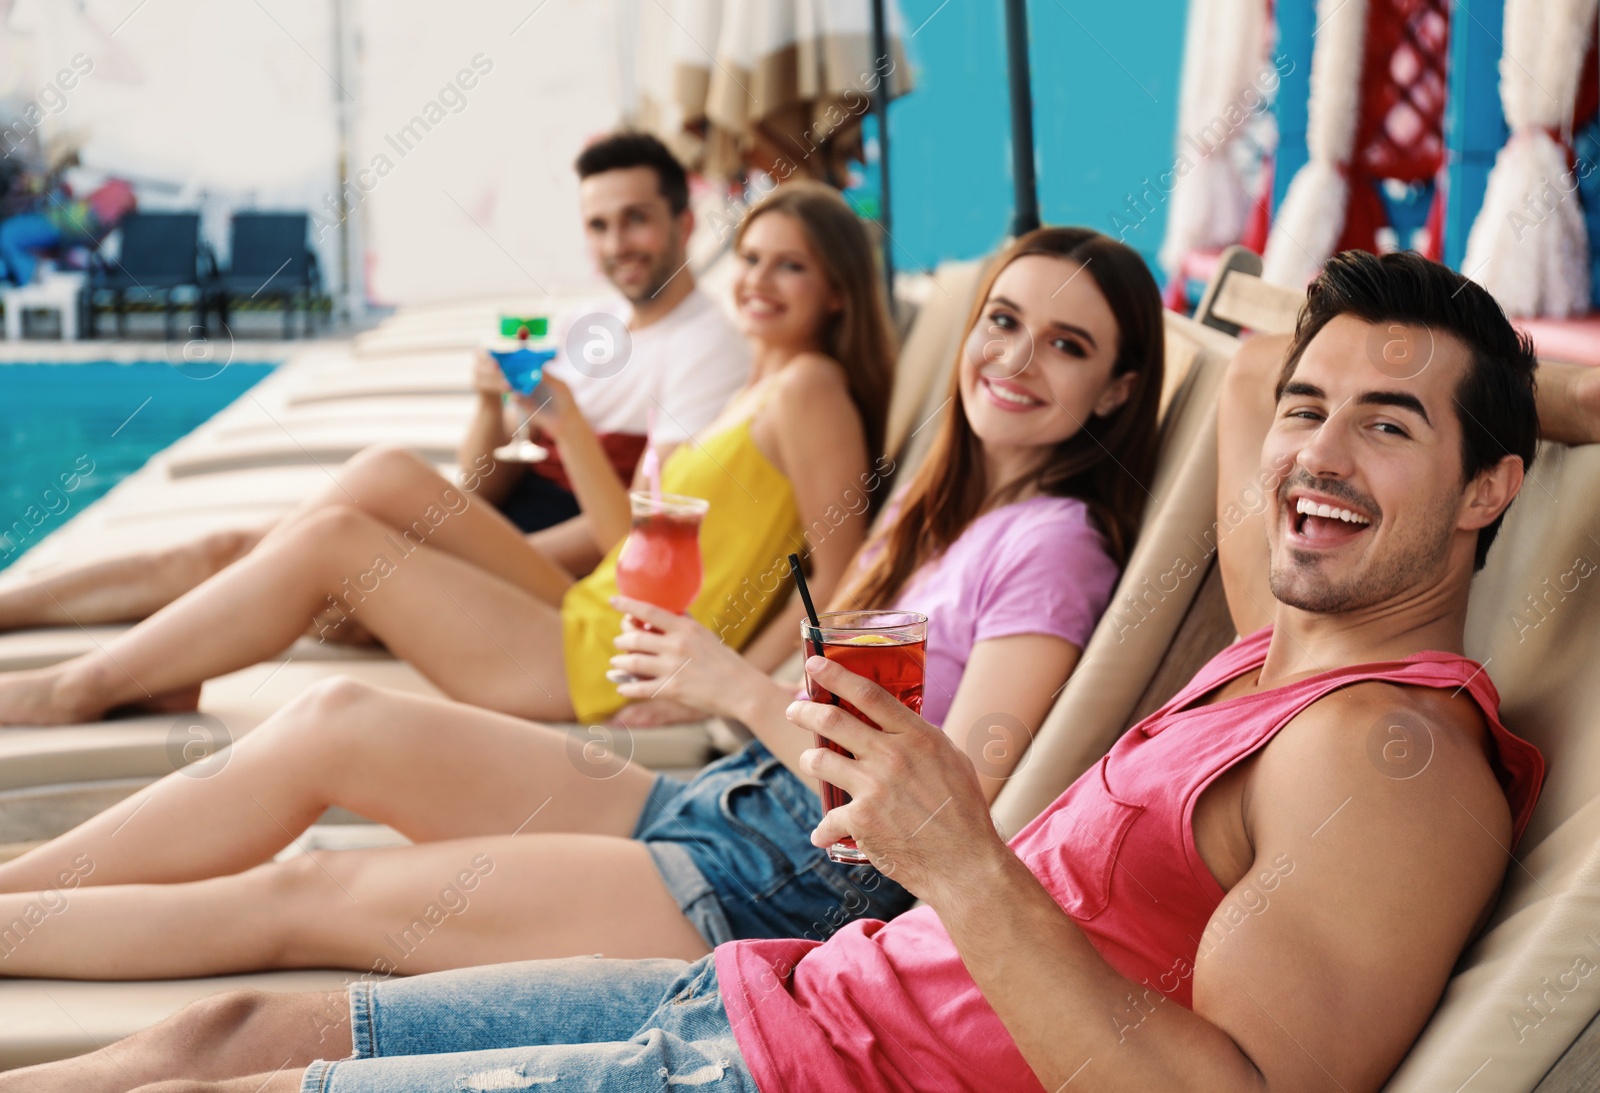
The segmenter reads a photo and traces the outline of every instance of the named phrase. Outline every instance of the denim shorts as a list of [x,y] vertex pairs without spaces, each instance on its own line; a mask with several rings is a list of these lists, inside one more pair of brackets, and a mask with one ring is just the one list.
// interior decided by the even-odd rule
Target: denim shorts
[[485,966],[352,986],[349,995],[354,1055],[348,1060],[314,1062],[305,1073],[301,1093],[453,1093],[527,1088],[549,1093],[605,1092],[654,1093],[677,1085],[724,1093],[759,1093],[738,1049],[719,991],[712,955],[691,964],[673,960],[622,961],[585,957]]
[[740,751],[709,766],[689,781],[659,775],[633,836],[645,843],[676,902],[711,947],[732,940],[783,938],[822,940],[857,918],[889,919],[910,907],[915,897],[870,866],[837,865],[809,840],[822,815],[818,794],[755,740]]

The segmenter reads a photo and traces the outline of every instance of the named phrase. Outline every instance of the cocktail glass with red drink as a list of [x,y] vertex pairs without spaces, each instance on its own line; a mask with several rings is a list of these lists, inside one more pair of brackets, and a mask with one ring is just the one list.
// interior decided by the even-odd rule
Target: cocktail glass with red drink
[[[876,683],[913,712],[920,713],[923,698],[928,617],[918,612],[876,610],[821,613],[815,626],[808,618],[800,623],[806,656],[820,655]],[[830,693],[808,676],[807,689],[811,701],[837,705],[874,728],[880,728],[850,703]],[[845,836],[828,848],[830,860],[847,864],[870,864],[852,837]],[[851,795],[826,781],[819,783],[824,813],[849,802]],[[816,745],[853,758],[849,751],[819,735]]]
[[[710,502],[700,498],[647,491],[634,491],[629,494],[632,517],[631,530],[621,550],[616,567],[617,590],[626,597],[642,600],[679,615],[685,613],[698,593],[704,576],[698,534]],[[607,678],[617,683],[638,681],[631,673],[609,672]],[[646,629],[652,628],[629,616],[624,624]]]

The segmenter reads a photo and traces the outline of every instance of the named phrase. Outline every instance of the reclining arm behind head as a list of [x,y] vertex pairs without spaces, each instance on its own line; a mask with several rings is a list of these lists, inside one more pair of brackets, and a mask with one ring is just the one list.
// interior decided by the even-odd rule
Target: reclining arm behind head
[[1270,559],[1266,538],[1263,491],[1275,487],[1275,481],[1263,482],[1262,447],[1275,413],[1274,389],[1290,339],[1285,335],[1262,335],[1245,342],[1228,365],[1218,405],[1218,483],[1217,512],[1221,513],[1233,506],[1248,515],[1218,540],[1218,553],[1229,610],[1238,634],[1248,634],[1272,623],[1274,601],[1269,586]]

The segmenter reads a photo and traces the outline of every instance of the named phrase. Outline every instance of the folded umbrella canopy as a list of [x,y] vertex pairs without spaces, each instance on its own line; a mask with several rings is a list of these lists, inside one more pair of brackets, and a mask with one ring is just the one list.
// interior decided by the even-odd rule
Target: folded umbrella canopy
[[896,98],[913,88],[903,43],[904,25],[894,2],[885,3],[887,48],[880,58],[873,48],[873,3],[863,0],[643,0],[637,27],[639,82],[638,124],[656,133],[693,168],[714,178],[727,178],[749,169],[760,169],[778,178],[809,177],[843,185],[847,161],[862,158],[861,121],[880,92]]

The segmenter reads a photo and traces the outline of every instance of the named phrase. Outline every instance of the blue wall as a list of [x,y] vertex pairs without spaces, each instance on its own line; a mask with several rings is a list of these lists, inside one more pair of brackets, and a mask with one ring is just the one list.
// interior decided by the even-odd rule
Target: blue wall
[[1136,4],[1109,4],[1087,0],[1032,0],[1030,5],[1036,126],[1042,217],[1048,223],[1088,225],[1119,238],[1142,253],[1153,268],[1168,218],[1161,176],[1172,177],[1186,9],[1185,0],[1141,0]]
[[[1182,0],[1143,0],[1135,7],[1078,0],[1030,0],[1034,110],[1042,214],[1047,223],[1085,224],[1117,236],[1124,222],[1138,221],[1125,239],[1153,263],[1166,224],[1164,200],[1141,218],[1129,217],[1127,199],[1172,169],[1186,3]],[[1010,225],[1012,189],[1002,4],[994,0],[926,0],[900,0],[918,83],[916,91],[890,107],[895,261],[902,269],[931,268],[941,259],[974,257],[993,250]]]
[[1003,16],[999,0],[952,0],[941,9],[941,0],[900,0],[910,39],[908,46],[916,78],[916,90],[889,107],[895,265],[908,270],[920,265],[930,269],[942,259],[975,257],[992,250],[1008,228],[1011,206],[1009,124],[1003,43]]

